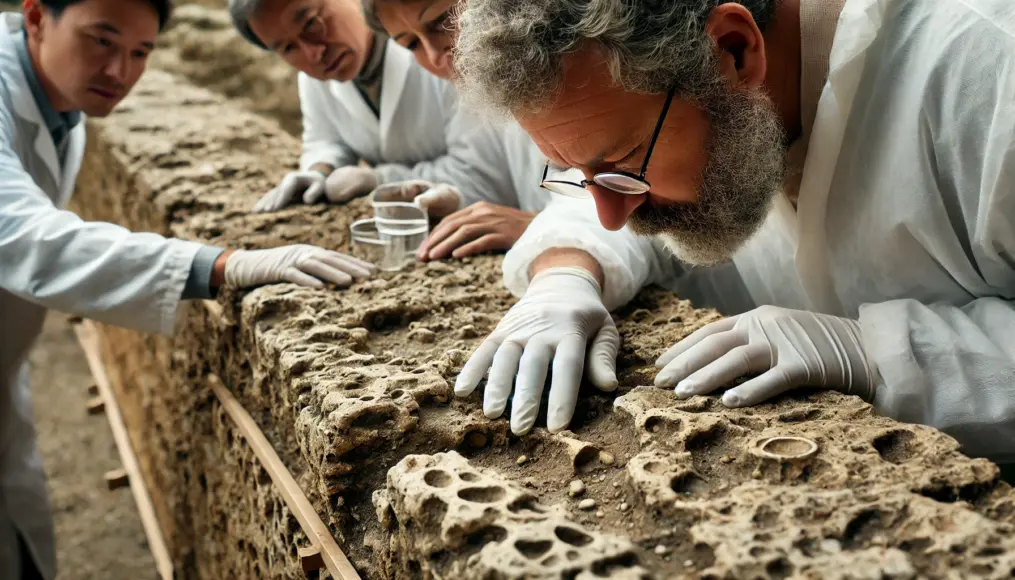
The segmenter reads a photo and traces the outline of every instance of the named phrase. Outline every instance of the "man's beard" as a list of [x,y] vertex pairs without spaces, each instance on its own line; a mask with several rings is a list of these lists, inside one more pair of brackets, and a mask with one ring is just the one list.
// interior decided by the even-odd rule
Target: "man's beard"
[[769,97],[760,90],[730,90],[726,84],[715,83],[716,88],[697,100],[708,114],[711,124],[711,134],[707,164],[702,174],[696,202],[662,206],[642,203],[627,221],[638,235],[658,236],[679,260],[696,265],[713,265],[728,260],[763,225],[775,194],[781,186],[785,173],[785,134],[780,120]]

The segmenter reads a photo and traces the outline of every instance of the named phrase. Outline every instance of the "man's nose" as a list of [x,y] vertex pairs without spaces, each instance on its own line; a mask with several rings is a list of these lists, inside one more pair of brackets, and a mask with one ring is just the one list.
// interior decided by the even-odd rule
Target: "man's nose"
[[623,227],[632,213],[647,199],[647,195],[630,195],[620,194],[595,184],[591,184],[587,186],[594,199],[601,224],[608,230],[615,231]]
[[128,72],[129,62],[129,55],[118,54],[109,60],[103,71],[106,76],[120,83],[124,83]]
[[301,50],[305,58],[312,64],[322,64],[321,62],[325,48],[323,45],[307,42],[301,40],[300,43]]

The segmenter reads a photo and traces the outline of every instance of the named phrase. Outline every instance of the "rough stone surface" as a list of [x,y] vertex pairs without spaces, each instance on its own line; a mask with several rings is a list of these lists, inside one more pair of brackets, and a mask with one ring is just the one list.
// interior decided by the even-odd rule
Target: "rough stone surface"
[[[756,578],[1003,577],[1015,569],[1015,496],[991,463],[962,456],[953,440],[935,430],[887,421],[858,399],[827,392],[797,392],[756,408],[728,411],[713,397],[679,401],[669,392],[651,388],[654,358],[672,343],[719,315],[696,309],[664,292],[647,291],[615,316],[624,341],[619,361],[620,390],[607,396],[585,385],[570,431],[553,435],[540,428],[522,439],[510,435],[507,420],[483,417],[480,392],[463,401],[452,397],[452,381],[470,353],[514,300],[501,286],[498,257],[490,256],[456,262],[420,264],[339,291],[278,285],[221,297],[211,306],[191,305],[181,315],[181,332],[173,339],[145,337],[115,328],[105,331],[105,352],[149,480],[160,493],[159,509],[185,577],[244,577],[294,573],[299,533],[222,418],[204,382],[208,372],[219,375],[260,424],[365,578],[665,577]],[[233,246],[264,247],[299,241],[350,251],[346,227],[368,211],[362,199],[344,207],[295,207],[264,216],[246,211],[288,165],[299,144],[276,124],[169,75],[150,72],[118,113],[90,124],[89,154],[80,184],[79,205],[83,214],[143,229]],[[587,486],[579,501],[569,496],[568,482],[580,478]],[[434,333],[430,342],[410,338],[422,327]],[[595,500],[599,513],[577,509],[583,499]]]

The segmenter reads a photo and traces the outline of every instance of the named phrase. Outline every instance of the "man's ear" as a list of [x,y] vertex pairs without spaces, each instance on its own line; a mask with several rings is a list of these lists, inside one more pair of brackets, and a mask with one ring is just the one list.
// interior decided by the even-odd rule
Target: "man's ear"
[[754,88],[762,85],[766,76],[767,62],[763,35],[748,9],[739,3],[727,2],[714,9],[706,22],[706,33],[712,38],[720,52],[720,66],[722,74],[730,81],[731,85]]
[[42,35],[44,11],[45,9],[39,0],[23,0],[22,5],[22,11],[24,18],[24,26],[27,36],[33,40],[37,41],[41,39]]

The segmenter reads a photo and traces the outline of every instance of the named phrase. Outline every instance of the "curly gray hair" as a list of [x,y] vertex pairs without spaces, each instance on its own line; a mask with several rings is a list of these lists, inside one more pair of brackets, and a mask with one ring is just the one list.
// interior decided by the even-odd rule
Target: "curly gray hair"
[[[500,114],[537,110],[553,98],[562,81],[562,62],[565,56],[581,48],[586,41],[594,41],[603,49],[613,78],[629,91],[663,93],[674,87],[682,98],[693,99],[714,90],[718,61],[713,42],[705,32],[706,19],[722,0],[467,0],[457,16],[459,30],[455,61],[462,91],[468,101]],[[770,22],[777,0],[741,0],[762,30]]]

